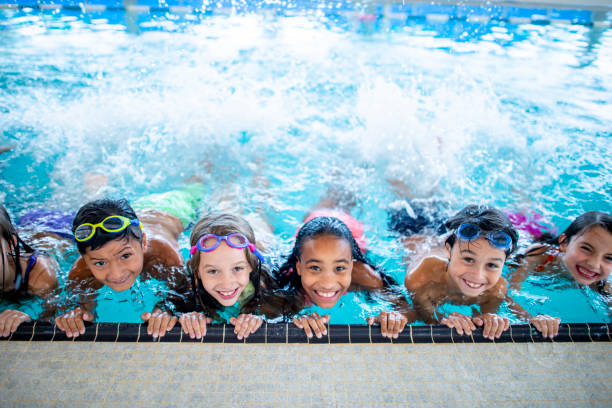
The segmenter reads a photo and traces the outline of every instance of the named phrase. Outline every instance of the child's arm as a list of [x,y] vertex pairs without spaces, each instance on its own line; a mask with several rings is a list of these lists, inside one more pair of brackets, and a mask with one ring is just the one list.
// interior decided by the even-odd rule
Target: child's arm
[[561,319],[557,317],[552,317],[548,315],[540,315],[532,316],[519,304],[513,300],[510,296],[506,296],[506,301],[510,310],[519,318],[533,324],[536,329],[542,333],[543,337],[550,337],[551,339],[558,334]]
[[496,314],[507,293],[507,283],[504,278],[500,278],[494,287],[483,293],[483,299],[480,304],[480,315],[475,315],[471,320],[478,326],[483,326],[483,337],[493,340],[500,337],[503,332],[508,329],[510,324],[508,318],[502,317]]
[[[96,281],[82,258],[79,258],[73,265],[68,277],[68,281],[66,287],[68,298],[67,302],[56,307],[57,311],[56,314],[62,314],[55,318],[55,322],[59,329],[66,332],[66,337],[76,337],[85,332],[84,321],[93,321],[95,317],[93,311],[96,305],[95,302],[96,291],[104,285]],[[71,310],[74,305],[76,306]]]
[[520,290],[522,284],[530,273],[537,269],[541,265],[545,262],[549,255],[548,251],[551,247],[539,244],[534,244],[526,250],[524,254],[519,255],[515,257],[516,264],[512,265],[508,265],[510,269],[509,282],[509,287],[514,290]]
[[30,321],[39,317],[40,313],[45,301],[57,287],[57,271],[59,267],[53,258],[42,254],[37,259],[36,263],[30,274],[28,285],[28,292],[36,296],[29,304],[23,304],[19,305],[13,309],[7,309],[0,314],[0,337],[6,337],[15,332],[21,323]]
[[393,304],[395,310],[389,311],[382,311],[377,317],[371,316],[366,319],[369,326],[379,322],[381,329],[381,333],[383,337],[389,337],[398,338],[399,333],[403,330],[408,322],[408,316],[411,312],[416,315],[410,307],[403,293],[396,287],[388,276],[383,276],[368,265],[361,262],[355,262],[353,266],[352,277],[352,281],[350,290],[358,291],[364,289],[374,293],[378,295],[385,300]]

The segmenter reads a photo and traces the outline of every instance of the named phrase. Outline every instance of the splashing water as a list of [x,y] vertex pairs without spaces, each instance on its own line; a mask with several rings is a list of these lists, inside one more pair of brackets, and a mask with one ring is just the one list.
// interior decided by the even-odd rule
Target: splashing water
[[[211,194],[229,184],[238,185],[243,209],[264,208],[285,248],[308,210],[325,194],[328,184],[340,185],[355,197],[355,215],[365,222],[370,248],[401,282],[405,272],[397,239],[388,232],[386,210],[393,201],[404,198],[388,182],[399,181],[411,198],[433,198],[445,202],[452,211],[475,201],[502,206],[531,208],[564,227],[578,214],[593,209],[611,212],[612,173],[609,144],[611,116],[608,103],[612,98],[612,34],[582,26],[531,26],[489,25],[474,31],[466,22],[450,22],[445,26],[417,23],[371,30],[353,29],[319,14],[278,15],[241,13],[208,17],[191,23],[158,17],[141,24],[141,35],[129,34],[109,17],[88,22],[62,14],[4,11],[2,16],[0,104],[0,145],[11,145],[13,150],[0,154],[2,199],[16,215],[34,206],[73,210],[97,195],[136,197],[175,188],[193,175],[204,179]],[[105,187],[94,190],[83,183],[91,173],[106,175]]]

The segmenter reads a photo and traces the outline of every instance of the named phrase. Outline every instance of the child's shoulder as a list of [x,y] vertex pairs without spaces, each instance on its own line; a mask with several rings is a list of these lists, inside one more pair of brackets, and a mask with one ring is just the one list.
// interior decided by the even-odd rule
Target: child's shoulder
[[418,289],[429,282],[442,282],[447,261],[441,257],[433,255],[422,258],[418,265],[406,274],[405,281],[405,285],[407,289],[413,291]]

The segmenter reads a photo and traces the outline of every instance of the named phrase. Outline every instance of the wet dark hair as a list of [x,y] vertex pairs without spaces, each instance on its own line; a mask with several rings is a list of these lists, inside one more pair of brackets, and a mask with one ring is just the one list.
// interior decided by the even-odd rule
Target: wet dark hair
[[[371,267],[380,274],[386,288],[397,284],[391,278],[379,268],[369,261],[358,245],[349,228],[338,218],[326,216],[314,218],[304,224],[298,232],[292,252],[284,263],[279,269],[277,278],[279,285],[288,295],[302,289],[301,277],[298,275],[296,265],[301,256],[302,249],[305,242],[311,239],[323,236],[333,236],[344,240],[350,244],[351,248],[351,255],[354,261],[361,262]],[[300,311],[302,307],[296,306],[292,312]]]
[[452,248],[457,240],[456,231],[459,226],[463,224],[473,224],[479,227],[483,233],[487,233],[500,230],[508,234],[511,239],[511,247],[504,251],[507,257],[515,251],[517,247],[518,237],[518,233],[509,219],[503,212],[493,207],[482,205],[469,205],[461,210],[456,214],[445,222],[445,227],[452,232],[447,238],[445,242]]
[[555,238],[551,239],[548,243],[557,246],[563,242],[569,243],[573,238],[573,237],[582,235],[595,226],[599,226],[612,235],[612,215],[610,214],[598,211],[590,211],[584,213],[576,218],[562,234]]
[[[0,237],[7,242],[10,252],[8,255],[12,258],[16,268],[16,276],[22,276],[23,271],[21,267],[21,261],[22,251],[25,253],[33,253],[34,251],[32,247],[31,247],[20,238],[12,222],[9,214],[5,207],[0,203]],[[4,265],[4,253],[2,253],[2,249],[0,249],[0,255],[2,259],[2,292],[5,292],[4,284],[5,280],[5,272],[8,265]],[[27,285],[22,285],[19,291],[23,292],[27,292]]]
[[[90,202],[81,207],[74,218],[72,229],[73,234],[77,227],[85,223],[97,224],[107,217],[113,215],[123,216],[132,219],[138,219],[135,212],[126,199],[117,199],[119,200],[105,198]],[[78,251],[83,255],[87,249],[94,250],[101,247],[111,241],[132,238],[142,243],[142,231],[137,225],[130,225],[125,230],[115,233],[108,233],[100,228],[96,229],[94,236],[89,240],[84,242],[77,242]]]

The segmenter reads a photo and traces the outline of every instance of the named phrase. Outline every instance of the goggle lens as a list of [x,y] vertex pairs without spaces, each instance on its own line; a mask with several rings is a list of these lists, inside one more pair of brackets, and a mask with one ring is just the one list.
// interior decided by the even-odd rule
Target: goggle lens
[[489,234],[489,241],[495,246],[505,249],[509,247],[511,243],[511,239],[509,235],[503,231],[494,231]]
[[120,230],[124,228],[129,222],[127,219],[123,219],[118,217],[119,216],[111,216],[113,217],[109,217],[104,220],[102,225],[107,231],[108,232],[112,232]]
[[457,232],[460,238],[464,240],[470,240],[474,239],[478,237],[480,232],[480,228],[477,226],[473,224],[463,224],[458,228]]
[[81,225],[76,229],[74,234],[76,239],[79,240],[86,240],[89,236],[93,234],[93,226],[91,225]]

